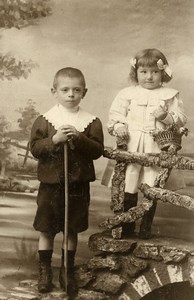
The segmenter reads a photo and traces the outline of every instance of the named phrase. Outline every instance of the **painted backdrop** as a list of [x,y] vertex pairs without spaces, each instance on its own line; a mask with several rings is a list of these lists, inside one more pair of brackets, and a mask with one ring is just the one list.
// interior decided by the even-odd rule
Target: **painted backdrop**
[[16,109],[25,106],[27,100],[31,99],[37,103],[37,110],[41,113],[46,111],[55,103],[50,91],[54,74],[59,69],[66,66],[71,66],[79,68],[84,72],[87,81],[88,93],[82,104],[86,109],[100,117],[104,125],[105,135],[105,144],[109,145],[114,142],[108,135],[106,129],[108,110],[114,97],[119,90],[128,84],[127,80],[129,68],[129,60],[136,52],[144,48],[153,47],[157,48],[164,52],[173,71],[173,80],[169,85],[179,90],[185,105],[185,110],[189,120],[187,125],[190,131],[189,137],[185,141],[183,151],[193,152],[194,146],[194,86],[193,82],[194,74],[194,1],[186,0],[119,0],[56,0],[51,2],[52,14],[39,20],[39,24],[25,27],[20,30],[13,28],[0,30],[0,50],[2,54],[9,53],[18,59],[31,60],[37,63],[38,67],[32,70],[32,74],[26,79],[18,79],[0,81],[0,110],[11,122],[13,127],[17,125],[18,116]]

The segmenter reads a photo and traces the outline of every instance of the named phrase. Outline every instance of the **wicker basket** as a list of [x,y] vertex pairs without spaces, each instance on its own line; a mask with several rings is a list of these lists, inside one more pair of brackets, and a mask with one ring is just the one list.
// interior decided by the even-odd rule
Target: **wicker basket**
[[151,132],[152,137],[153,135],[154,140],[158,145],[161,150],[166,151],[167,151],[170,146],[173,145],[179,150],[183,147],[181,147],[182,137],[184,133],[186,136],[186,131],[189,131],[185,128],[178,128],[174,125],[172,125],[165,129],[159,129],[161,130],[156,129],[156,130]]

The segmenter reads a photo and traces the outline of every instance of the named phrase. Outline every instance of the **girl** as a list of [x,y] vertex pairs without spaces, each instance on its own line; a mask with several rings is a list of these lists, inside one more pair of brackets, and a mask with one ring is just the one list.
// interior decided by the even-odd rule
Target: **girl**
[[[184,125],[186,121],[186,117],[183,110],[183,104],[178,91],[174,89],[164,87],[163,84],[170,81],[172,76],[167,60],[163,53],[156,49],[146,49],[136,54],[131,60],[130,78],[134,85],[130,87],[125,88],[118,93],[111,106],[109,115],[108,130],[110,134],[128,140],[128,151],[132,152],[149,153],[156,153],[161,151],[150,134],[151,130],[163,128],[174,123],[180,126]],[[152,187],[155,179],[159,171],[157,167],[143,167],[137,164],[129,164],[126,169],[125,184],[124,211],[137,205],[137,191],[138,187],[141,182],[146,183]],[[140,228],[140,238],[150,238],[151,226],[156,206],[154,206],[143,218]],[[123,233],[133,233],[135,229],[135,223],[131,223],[123,225]]]

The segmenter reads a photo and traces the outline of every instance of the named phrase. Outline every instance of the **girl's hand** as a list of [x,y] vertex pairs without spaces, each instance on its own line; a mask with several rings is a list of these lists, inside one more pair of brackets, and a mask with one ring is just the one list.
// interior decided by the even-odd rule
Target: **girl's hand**
[[115,131],[117,137],[118,136],[120,138],[124,139],[128,139],[129,137],[129,133],[127,128],[125,125],[123,126],[118,127]]
[[168,112],[164,110],[163,106],[162,108],[160,105],[158,109],[157,107],[157,109],[152,112],[154,113],[152,113],[157,120],[160,121],[164,120],[166,117]]

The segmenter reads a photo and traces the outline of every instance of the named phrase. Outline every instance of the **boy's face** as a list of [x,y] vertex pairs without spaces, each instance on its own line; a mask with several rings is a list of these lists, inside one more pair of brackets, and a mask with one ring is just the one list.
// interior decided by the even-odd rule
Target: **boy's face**
[[53,92],[56,96],[59,103],[65,107],[68,108],[73,108],[78,106],[81,100],[85,95],[87,91],[83,85],[83,84],[80,78],[74,77],[73,78],[60,76],[57,80],[57,84],[56,89],[53,90]]

